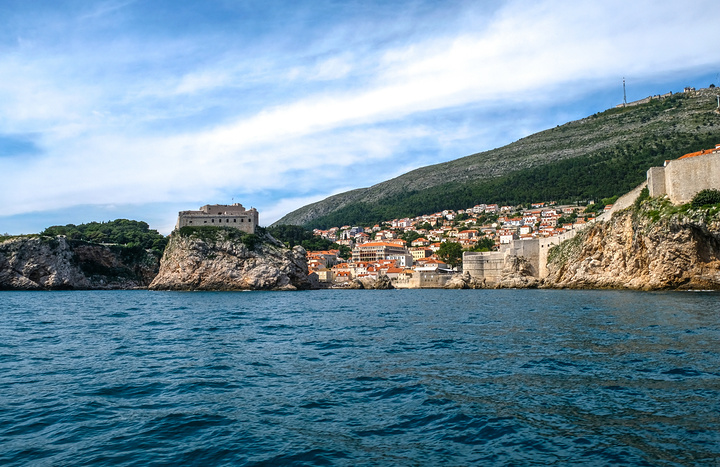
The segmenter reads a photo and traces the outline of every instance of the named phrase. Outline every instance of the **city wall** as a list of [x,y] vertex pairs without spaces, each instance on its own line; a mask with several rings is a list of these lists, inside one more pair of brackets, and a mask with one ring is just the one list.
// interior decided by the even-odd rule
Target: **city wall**
[[647,171],[649,194],[653,197],[667,195],[673,204],[682,204],[690,202],[696,193],[704,189],[720,189],[720,150],[712,153],[683,159],[679,159],[666,162],[665,167],[654,167]]
[[531,264],[533,277],[540,279],[547,277],[548,273],[547,265],[548,253],[551,247],[575,236],[576,231],[572,230],[558,236],[516,240],[502,247],[500,251],[484,252],[464,252],[463,257],[463,271],[467,272],[475,279],[482,281],[484,280],[487,285],[491,285],[499,283],[504,273],[507,273],[506,268],[516,256],[524,258]]
[[453,275],[435,272],[417,272],[413,274],[411,278],[405,279],[396,279],[392,280],[393,287],[400,289],[411,289],[434,288],[443,288]]

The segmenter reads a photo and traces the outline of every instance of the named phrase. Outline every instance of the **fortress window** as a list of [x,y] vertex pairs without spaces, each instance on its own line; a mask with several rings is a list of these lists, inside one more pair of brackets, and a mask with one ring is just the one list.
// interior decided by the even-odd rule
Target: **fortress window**
[[211,219],[211,222],[214,223],[214,219]]
[[237,219],[233,219],[233,222],[236,223]]

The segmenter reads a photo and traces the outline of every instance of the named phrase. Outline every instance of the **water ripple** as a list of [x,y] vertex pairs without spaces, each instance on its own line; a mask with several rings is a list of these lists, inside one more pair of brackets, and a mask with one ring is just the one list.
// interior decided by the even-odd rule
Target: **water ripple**
[[640,465],[718,465],[720,461],[720,348],[720,316],[717,312],[718,293],[647,293],[596,291],[468,291],[418,290],[414,291],[318,291],[298,293],[186,293],[131,291],[24,293],[2,292],[0,331],[0,465],[12,465]]

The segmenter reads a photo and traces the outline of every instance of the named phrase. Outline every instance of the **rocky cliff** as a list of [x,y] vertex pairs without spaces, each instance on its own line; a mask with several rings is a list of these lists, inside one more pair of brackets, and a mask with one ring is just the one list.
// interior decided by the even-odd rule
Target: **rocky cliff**
[[299,246],[289,250],[268,234],[247,234],[231,228],[191,228],[185,227],[172,233],[160,264],[160,272],[150,285],[150,289],[163,290],[293,290],[310,288],[305,250]]
[[36,290],[49,289],[126,289],[147,287],[158,272],[159,259],[151,253],[139,248],[128,248],[117,245],[103,245],[68,239],[63,236],[49,237],[41,236],[14,237],[0,243],[0,289]]
[[720,289],[720,218],[718,206],[694,209],[687,205],[677,207],[662,199],[652,199],[614,215],[607,221],[591,226],[571,240],[565,242],[551,250],[548,263],[549,275],[544,282],[544,287],[591,288],[668,289]]

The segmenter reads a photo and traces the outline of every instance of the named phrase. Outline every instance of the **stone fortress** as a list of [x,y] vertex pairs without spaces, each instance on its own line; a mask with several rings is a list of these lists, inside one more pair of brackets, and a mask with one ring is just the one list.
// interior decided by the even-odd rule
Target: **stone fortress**
[[198,211],[180,211],[178,217],[176,229],[188,226],[196,227],[201,226],[221,226],[232,227],[248,233],[254,233],[259,221],[259,216],[258,211],[254,208],[247,210],[239,203],[235,203],[231,205],[208,205],[202,206]]
[[675,160],[665,161],[664,167],[654,167],[648,170],[647,175],[648,190],[651,197],[666,195],[673,204],[682,204],[690,202],[695,194],[704,189],[720,189],[720,143],[715,148],[687,154]]
[[[667,196],[673,204],[682,204],[690,202],[696,193],[705,189],[720,189],[720,143],[714,148],[687,154],[675,160],[666,161],[663,167],[652,167],[647,172],[647,181],[619,199],[610,211],[600,216],[597,220],[607,220],[613,213],[629,207],[637,198],[643,188],[647,185],[650,197]],[[503,246],[500,251],[482,252],[464,252],[463,257],[463,270],[469,273],[473,279],[484,282],[488,287],[498,284],[505,275],[519,272],[536,279],[543,279],[548,276],[547,264],[549,248],[563,241],[574,237],[577,231],[572,230],[556,237],[515,240]]]

